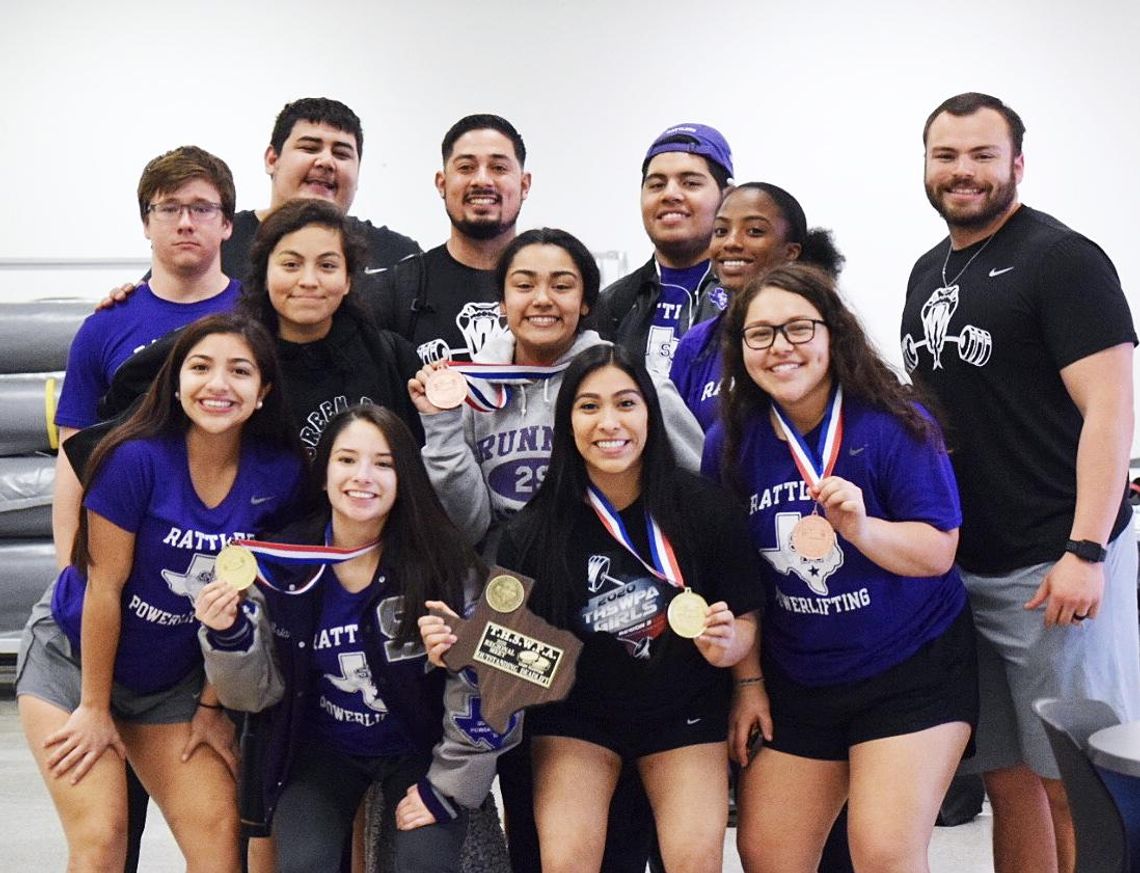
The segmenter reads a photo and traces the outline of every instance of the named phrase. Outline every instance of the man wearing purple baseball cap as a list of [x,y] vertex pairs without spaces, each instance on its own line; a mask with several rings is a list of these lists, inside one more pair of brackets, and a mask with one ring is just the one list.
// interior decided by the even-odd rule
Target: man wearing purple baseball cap
[[716,210],[733,174],[731,150],[721,132],[704,124],[688,123],[672,126],[659,135],[650,146],[642,166],[641,207],[644,227],[655,248],[653,257],[641,268],[603,290],[592,322],[602,335],[638,354],[644,354],[648,370],[668,376],[676,343],[690,326],[714,316],[727,305],[728,296],[718,285],[707,256]]

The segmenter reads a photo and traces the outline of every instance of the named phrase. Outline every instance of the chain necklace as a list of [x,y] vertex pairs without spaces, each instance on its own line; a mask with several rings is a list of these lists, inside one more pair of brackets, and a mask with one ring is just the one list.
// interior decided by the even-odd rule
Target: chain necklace
[[948,281],[946,273],[950,257],[953,252],[953,244],[951,240],[948,249],[941,272],[941,277],[943,281],[943,289],[949,289],[956,286],[957,282],[973,262],[986,248],[995,237],[998,231],[996,231],[988,237],[983,245],[970,257],[962,268],[955,276],[953,280]]

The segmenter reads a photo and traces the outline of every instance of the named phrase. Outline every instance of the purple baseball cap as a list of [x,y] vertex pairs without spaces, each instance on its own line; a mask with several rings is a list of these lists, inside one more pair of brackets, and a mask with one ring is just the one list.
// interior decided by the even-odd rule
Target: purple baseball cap
[[697,123],[686,123],[672,126],[658,136],[650,147],[643,162],[642,170],[644,174],[650,160],[657,155],[670,152],[686,152],[702,156],[716,163],[726,171],[729,178],[734,177],[731,150],[724,136],[713,127]]

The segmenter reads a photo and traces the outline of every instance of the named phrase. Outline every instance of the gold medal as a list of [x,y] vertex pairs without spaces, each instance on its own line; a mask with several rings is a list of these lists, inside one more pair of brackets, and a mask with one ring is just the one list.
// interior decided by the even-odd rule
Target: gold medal
[[425,391],[428,401],[434,406],[440,409],[454,409],[461,405],[467,394],[467,381],[461,373],[448,368],[442,368],[431,372],[425,386]]
[[258,572],[256,560],[252,552],[244,547],[231,544],[224,547],[215,558],[214,570],[215,578],[226,581],[237,590],[243,590],[253,584]]
[[504,574],[495,577],[489,581],[486,587],[486,598],[489,605],[496,611],[504,614],[513,612],[523,604],[525,593],[523,586],[520,580],[513,576]]
[[690,589],[684,589],[673,598],[668,607],[667,616],[669,625],[678,636],[689,639],[697,638],[705,629],[708,605],[704,598]]
[[794,527],[790,537],[792,546],[800,556],[809,560],[821,560],[831,552],[836,542],[836,534],[830,522],[822,516],[816,513],[801,517]]

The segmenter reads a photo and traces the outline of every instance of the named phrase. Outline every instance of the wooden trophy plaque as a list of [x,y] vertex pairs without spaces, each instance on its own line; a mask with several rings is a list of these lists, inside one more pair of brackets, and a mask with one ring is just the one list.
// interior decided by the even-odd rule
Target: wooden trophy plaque
[[566,697],[575,681],[577,660],[583,644],[572,632],[554,627],[525,607],[534,585],[533,579],[497,566],[493,568],[472,616],[465,620],[443,615],[458,639],[443,659],[453,672],[471,666],[477,675],[484,721],[498,733],[506,733],[511,715],[527,707],[560,700]]

